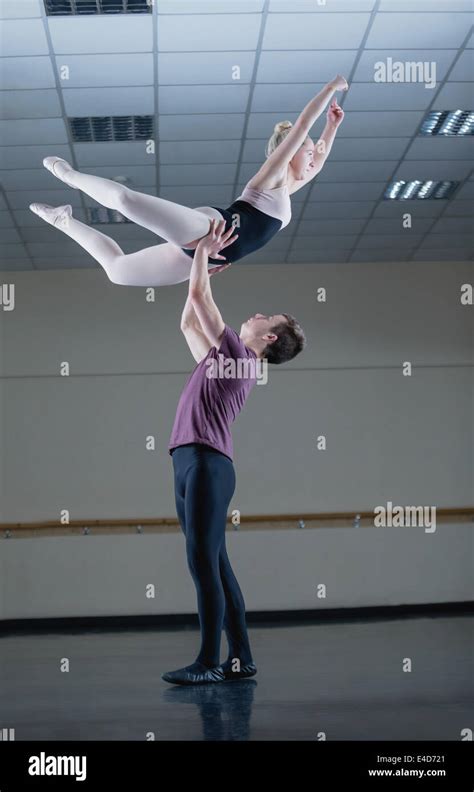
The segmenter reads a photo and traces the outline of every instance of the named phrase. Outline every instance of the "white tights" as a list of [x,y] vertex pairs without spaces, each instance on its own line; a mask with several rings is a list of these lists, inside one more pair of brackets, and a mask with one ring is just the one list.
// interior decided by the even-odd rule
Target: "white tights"
[[98,230],[71,217],[66,225],[57,227],[77,242],[94,257],[103,268],[112,282],[121,285],[148,286],[162,286],[176,284],[189,279],[192,261],[179,247],[184,247],[206,235],[209,230],[209,218],[223,219],[221,213],[211,207],[190,208],[161,198],[141,193],[107,179],[74,171],[67,171],[67,182],[81,190],[105,207],[119,211],[124,216],[168,241],[164,243],[148,247],[131,254],[125,254],[115,241]]

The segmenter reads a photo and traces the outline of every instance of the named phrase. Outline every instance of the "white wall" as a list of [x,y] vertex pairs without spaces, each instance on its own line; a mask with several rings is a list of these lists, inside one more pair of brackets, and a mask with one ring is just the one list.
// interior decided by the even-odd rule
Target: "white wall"
[[[472,564],[472,525],[438,526],[434,533],[426,533],[423,528],[328,528],[287,531],[230,531],[226,537],[228,553],[243,592],[247,610],[252,611],[335,608],[465,601],[473,599]],[[34,539],[9,539],[0,543],[0,551],[4,558],[3,571],[4,605],[0,615],[2,619],[51,617],[160,614],[196,612],[196,594],[186,565],[184,536],[178,533],[154,535],[83,536]],[[155,585],[155,598],[146,597],[146,586]],[[326,585],[326,598],[317,597],[317,586]]]
[[[226,321],[235,328],[254,311],[294,313],[308,332],[308,350],[287,366],[271,368],[269,384],[256,386],[234,430],[237,489],[231,506],[246,514],[370,509],[389,500],[396,504],[454,506],[472,503],[473,447],[472,308],[459,305],[460,284],[473,281],[473,265],[468,263],[386,263],[270,266],[239,264],[213,280],[214,292]],[[175,516],[171,460],[166,449],[179,393],[194,363],[179,332],[179,317],[187,285],[156,290],[156,303],[146,302],[144,289],[113,286],[99,270],[3,273],[3,279],[16,284],[16,310],[0,315],[5,335],[3,457],[6,462],[2,521],[57,519],[60,509],[69,509],[72,519]],[[358,535],[330,528],[298,533],[297,548],[292,532],[242,532],[237,538],[243,574],[249,558],[257,571],[249,586],[252,607],[316,607],[308,574],[301,588],[296,579],[308,552],[316,565],[326,547],[325,575],[338,582],[337,604],[367,604],[464,599],[470,577],[462,564],[473,546],[467,526],[441,526],[422,574],[403,583],[406,534],[385,533],[383,565],[365,584],[376,534],[361,528]],[[141,599],[120,601],[120,569],[141,583],[170,551],[173,561],[161,567],[160,578],[171,602],[188,610],[190,589],[179,535],[149,537],[89,537],[70,539],[10,540],[1,543],[0,553],[8,552],[8,593],[4,613],[54,615],[66,612],[98,613],[147,612]],[[280,565],[295,551],[292,581],[280,591],[281,577],[268,576],[268,546],[278,548]],[[55,594],[74,574],[77,548],[86,553],[80,568],[87,573],[88,599],[83,600],[83,575],[60,602]],[[111,593],[104,592],[103,565],[93,560],[101,546],[110,559]],[[347,562],[348,543],[355,535],[360,543],[360,567]],[[71,377],[58,377],[60,361],[70,362]],[[328,451],[317,451],[316,436],[327,436]],[[156,436],[156,451],[144,450],[147,435]],[[402,362],[412,361],[413,376],[402,377]],[[329,301],[318,303],[315,290],[326,287]],[[431,537],[423,533],[420,559]],[[440,569],[450,569],[445,584],[439,578]],[[24,579],[26,595],[14,588]]]

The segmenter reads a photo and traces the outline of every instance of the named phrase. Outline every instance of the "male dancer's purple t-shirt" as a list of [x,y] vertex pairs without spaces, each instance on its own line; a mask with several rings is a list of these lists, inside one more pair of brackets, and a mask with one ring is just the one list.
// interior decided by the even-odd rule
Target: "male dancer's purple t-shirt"
[[233,453],[233,445],[230,427],[243,406],[252,388],[256,384],[257,357],[253,350],[245,346],[236,331],[226,325],[218,350],[214,345],[209,351],[205,358],[199,362],[188,379],[180,398],[169,443],[169,451],[178,446],[190,443],[201,443],[216,449],[232,459]]

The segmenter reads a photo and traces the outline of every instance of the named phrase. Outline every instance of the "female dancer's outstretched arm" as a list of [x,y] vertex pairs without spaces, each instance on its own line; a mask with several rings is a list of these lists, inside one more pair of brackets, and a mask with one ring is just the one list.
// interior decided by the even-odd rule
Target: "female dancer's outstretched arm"
[[260,187],[264,188],[271,187],[275,181],[286,180],[289,163],[306,140],[313,125],[325,108],[328,102],[337,90],[348,90],[348,84],[344,77],[339,75],[331,81],[305,106],[288,134],[267,159],[254,178]]

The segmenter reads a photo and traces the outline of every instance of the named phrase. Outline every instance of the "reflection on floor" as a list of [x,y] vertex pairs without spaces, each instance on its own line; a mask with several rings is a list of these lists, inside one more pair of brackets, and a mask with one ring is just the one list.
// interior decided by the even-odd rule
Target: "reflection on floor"
[[[258,672],[252,679],[188,688],[166,684],[160,674],[193,662],[199,649],[199,635],[196,629],[177,629],[112,632],[95,631],[4,636],[0,640],[0,708],[3,728],[15,728],[15,740],[306,740],[460,740],[462,730],[472,727],[473,617],[469,615],[441,616],[381,620],[327,621],[309,624],[249,625],[252,648]],[[226,657],[224,633],[221,660]],[[68,659],[69,672],[61,671]]]

